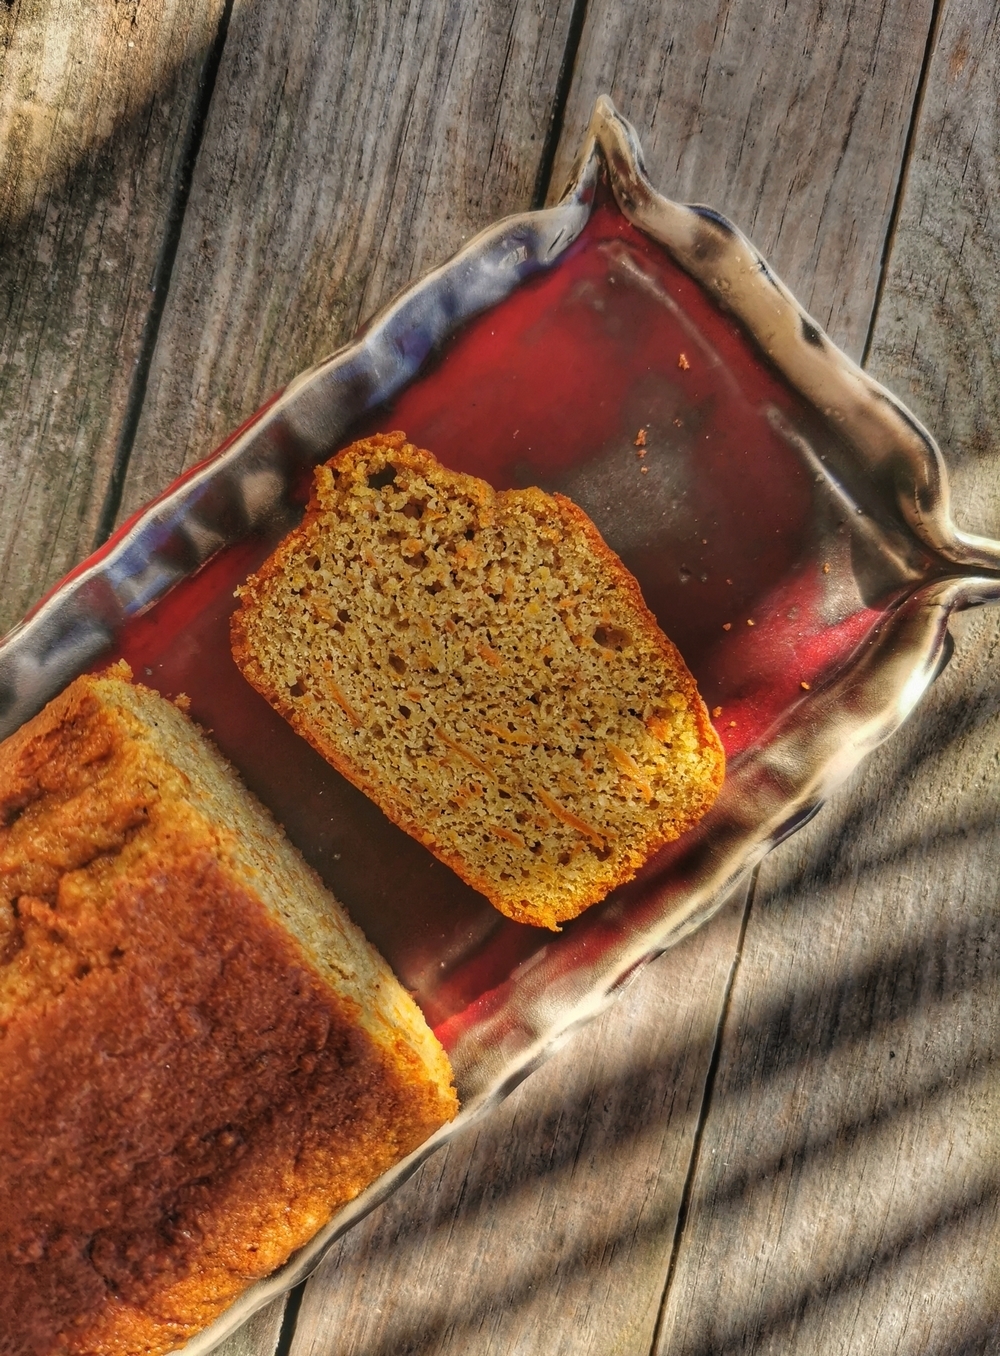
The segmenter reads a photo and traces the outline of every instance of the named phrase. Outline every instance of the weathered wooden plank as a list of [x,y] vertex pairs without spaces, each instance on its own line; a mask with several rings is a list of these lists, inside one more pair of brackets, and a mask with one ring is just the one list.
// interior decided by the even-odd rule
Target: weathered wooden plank
[[512,0],[499,5],[402,0],[386,5],[367,0],[336,6],[317,0],[290,8],[277,0],[250,0],[235,10],[194,184],[129,475],[123,513],[147,499],[188,463],[203,456],[289,378],[342,343],[359,323],[411,277],[448,256],[468,235],[506,213],[529,206],[570,14],[570,0],[548,5]]
[[834,3],[789,5],[777,0],[699,0],[697,4],[622,5],[613,0],[590,0],[553,180],[553,193],[561,191],[596,95],[606,91],[638,129],[654,185],[673,199],[706,203],[728,215],[752,239],[804,305],[852,356],[860,355],[869,326],[883,248],[931,16],[932,0],[838,0]]
[[0,480],[0,630],[6,629],[45,588],[90,550],[126,409],[168,219],[182,181],[184,153],[200,98],[199,86],[219,21],[223,0],[195,6],[170,0],[99,5],[49,0],[17,0],[0,7]]
[[[956,619],[957,655],[911,724],[878,752],[812,826],[765,862],[751,912],[677,1264],[667,1297],[658,1350],[671,1356],[726,1356],[730,1353],[941,1353],[986,1356],[1000,1347],[1000,1135],[1000,1049],[996,1016],[1000,1002],[1000,923],[996,908],[996,863],[1000,845],[1000,684],[995,673],[1000,625],[992,612]],[[1000,396],[1000,224],[995,207],[1000,159],[1000,11],[967,0],[953,0],[943,11],[871,346],[871,367],[944,436],[966,527],[1000,530],[1000,451],[995,432]]]
[[548,1356],[646,1356],[650,1348],[665,1268],[662,1240],[671,1238],[742,914],[742,896],[708,926],[650,967],[596,1024],[570,1042],[482,1123],[435,1157],[379,1211],[345,1236],[306,1289],[290,1356],[320,1356],[335,1350],[375,1356],[465,1356],[472,1352],[544,1352]]
[[971,531],[1000,533],[1000,298],[1000,206],[998,200],[1000,121],[997,91],[1000,74],[999,6],[949,0],[906,187],[868,361],[869,369],[899,393],[936,434],[948,460],[959,524]]
[[997,1005],[1000,1000],[1000,937],[996,909],[998,688],[994,677],[983,693],[983,662],[999,641],[996,620],[978,618],[961,626],[959,654],[919,717],[868,763],[848,792],[765,865],[749,922],[718,1073],[658,1350],[676,1356],[724,1356],[736,1352],[842,1353],[991,1352],[996,1349],[1000,1274],[996,1254],[1000,1173]]

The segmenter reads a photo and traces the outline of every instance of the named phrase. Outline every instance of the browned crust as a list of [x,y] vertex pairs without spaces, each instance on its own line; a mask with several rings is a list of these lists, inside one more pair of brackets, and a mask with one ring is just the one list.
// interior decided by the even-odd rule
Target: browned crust
[[[199,815],[172,816],[157,806],[156,787],[132,763],[127,732],[84,677],[0,749],[0,911],[14,920],[0,972],[17,970],[0,1013],[0,1346],[4,1356],[151,1356],[172,1350],[213,1320],[245,1287],[282,1263],[343,1204],[455,1114],[454,1094],[431,1081],[403,1037],[385,1046],[367,1034],[352,1000],[333,991],[294,940],[219,854],[219,835]],[[118,874],[107,875],[119,852],[142,842],[143,852]],[[73,831],[53,833],[59,815]]]
[[64,1343],[75,1354],[167,1351],[212,1321],[248,1284],[273,1270],[363,1186],[425,1139],[445,1117],[438,1097],[411,1077],[404,1059],[395,1064],[364,1035],[352,1011],[304,968],[301,955],[246,892],[220,869],[210,851],[193,851],[119,891],[98,924],[104,950],[124,953],[33,1012],[18,1015],[0,1048],[0,1073],[7,1103],[0,1127],[0,1192],[4,1201],[0,1325],[25,1353],[42,1356]]
[[[632,878],[654,853],[695,825],[712,804],[724,779],[725,762],[723,748],[694,680],[676,647],[665,635],[644,600],[637,581],[603,539],[585,511],[561,494],[551,496],[536,488],[496,492],[487,482],[468,474],[446,470],[431,453],[408,442],[403,431],[375,434],[346,447],[318,471],[303,523],[287,537],[240,590],[241,601],[231,620],[231,644],[235,661],[249,682],[338,772],[372,799],[393,823],[418,840],[503,913],[517,921],[558,930],[558,924],[577,915]],[[558,909],[539,907],[498,892],[496,882],[476,869],[465,857],[440,843],[426,823],[417,818],[386,784],[315,728],[298,708],[267,677],[253,653],[244,622],[266,594],[272,580],[280,579],[314,522],[325,513],[320,500],[319,479],[327,470],[339,476],[354,477],[381,453],[398,466],[410,468],[474,501],[485,518],[492,518],[507,500],[527,503],[541,528],[552,523],[583,536],[596,562],[611,578],[646,637],[659,651],[696,721],[700,745],[710,763],[701,800],[686,817],[649,832],[642,844],[622,858],[618,874],[610,880],[606,878]]]

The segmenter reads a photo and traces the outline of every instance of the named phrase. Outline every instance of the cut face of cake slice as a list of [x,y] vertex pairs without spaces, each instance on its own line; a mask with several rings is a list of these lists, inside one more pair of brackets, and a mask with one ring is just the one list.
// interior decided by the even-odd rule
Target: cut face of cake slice
[[577,914],[634,875],[651,853],[689,828],[709,808],[723,779],[723,751],[691,675],[643,602],[638,585],[583,512],[567,499],[532,489],[496,492],[482,480],[447,470],[395,432],[360,441],[320,468],[303,523],[239,591],[241,602],[232,623],[233,653],[245,676],[309,742],[390,816],[513,919],[550,927]]
[[448,1060],[409,995],[221,756],[179,710],[120,671],[79,679],[0,748],[0,1271],[0,1348],[26,1356],[121,1356],[172,1351],[213,1320],[248,1285],[285,1261],[344,1204],[456,1114]]

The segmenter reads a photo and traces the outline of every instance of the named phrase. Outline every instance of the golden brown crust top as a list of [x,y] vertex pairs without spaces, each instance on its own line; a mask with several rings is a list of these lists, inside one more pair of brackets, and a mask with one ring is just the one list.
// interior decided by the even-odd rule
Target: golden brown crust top
[[102,681],[84,677],[0,749],[0,913],[6,920],[0,990],[0,1349],[21,1356],[129,1356],[170,1351],[214,1319],[246,1286],[281,1263],[343,1204],[455,1113],[454,1093],[431,1080],[404,1038],[395,1049],[372,1039],[353,1000],[335,992],[237,869],[222,832],[184,799],[184,777],[136,734],[127,712],[102,700]]

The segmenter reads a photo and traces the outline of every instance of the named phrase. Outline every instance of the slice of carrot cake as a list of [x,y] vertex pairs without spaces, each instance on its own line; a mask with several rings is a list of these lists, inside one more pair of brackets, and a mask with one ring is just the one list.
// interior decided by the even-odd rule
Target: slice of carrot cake
[[483,480],[449,471],[398,432],[357,441],[319,469],[304,521],[242,587],[232,626],[233,653],[245,676],[312,745],[388,814],[511,918],[549,927],[574,916],[635,874],[653,851],[690,828],[712,804],[723,778],[723,751],[693,679],[643,601],[639,586],[582,510],[564,497],[533,489],[496,492]]

